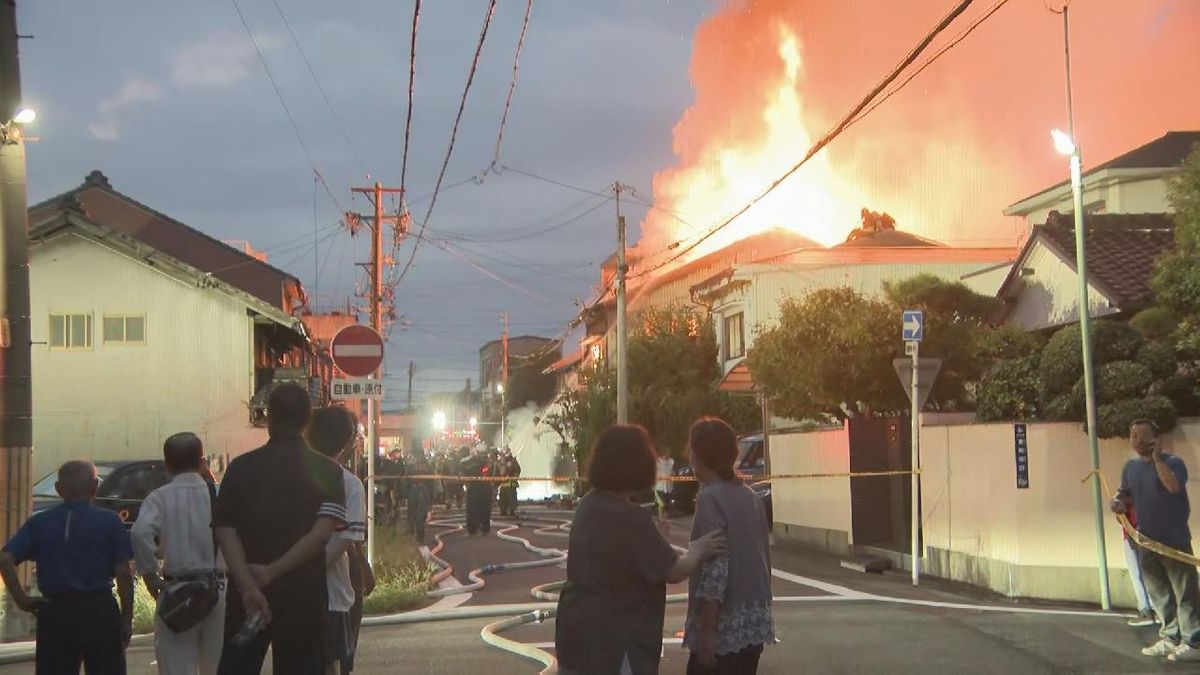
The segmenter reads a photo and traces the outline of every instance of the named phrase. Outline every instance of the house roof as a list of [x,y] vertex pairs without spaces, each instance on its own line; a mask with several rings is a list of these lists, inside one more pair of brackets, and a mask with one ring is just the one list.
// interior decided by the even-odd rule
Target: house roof
[[114,189],[106,176],[98,170],[93,170],[79,186],[29,207],[29,220],[31,224],[43,219],[66,203],[77,203],[92,222],[133,237],[159,251],[241,289],[274,306],[288,312],[296,308],[291,304],[305,302],[304,292],[299,280],[294,276],[146,205]]
[[832,248],[876,247],[945,247],[945,244],[911,233],[899,230],[882,230],[871,234],[860,236],[837,245]]
[[[1164,253],[1175,247],[1174,223],[1170,214],[1085,214],[1085,228],[1087,251],[1088,281],[1102,290],[1119,309],[1143,306],[1153,301],[1154,293],[1151,283],[1155,262]],[[1004,297],[1019,291],[1018,281],[1021,277],[1024,262],[1035,245],[1040,242],[1047,246],[1071,268],[1075,269],[1075,231],[1072,214],[1062,214],[1056,211],[1050,213],[1045,224],[1036,226],[1012,269],[1000,288],[998,295]]]
[[[511,344],[517,342],[535,342],[541,345],[557,342],[554,338],[549,338],[531,335],[522,335],[520,336],[510,336],[508,339]],[[482,353],[492,347],[503,343],[503,339],[496,339],[486,343],[478,350]]]
[[87,238],[104,246],[119,250],[164,272],[194,283],[199,287],[212,289],[238,299],[256,314],[292,330],[307,341],[308,335],[305,327],[301,320],[277,306],[186,262],[131,235],[95,221],[86,214],[78,203],[67,199],[57,211],[41,211],[41,218],[37,221],[30,221],[29,239],[32,243],[44,240],[65,229],[73,229]]
[[[1160,169],[1171,169],[1183,163],[1195,145],[1200,143],[1200,130],[1194,131],[1171,131],[1156,139],[1105,162],[1095,166],[1083,173],[1084,178],[1107,170]],[[1014,203],[1006,210],[1006,214],[1022,204],[1047,193],[1069,185],[1069,180],[1065,180],[1028,196]]]
[[545,369],[542,374],[556,374],[568,371],[579,364],[583,359],[585,355],[585,351],[581,349],[560,359]]
[[722,379],[718,385],[718,390],[723,392],[735,394],[748,394],[757,393],[759,390],[753,381],[751,373],[745,360],[742,360],[727,373]]

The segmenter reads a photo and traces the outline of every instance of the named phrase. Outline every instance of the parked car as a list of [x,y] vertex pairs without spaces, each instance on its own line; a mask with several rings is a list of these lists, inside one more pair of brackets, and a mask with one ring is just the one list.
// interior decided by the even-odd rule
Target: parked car
[[[137,516],[142,502],[151,491],[167,483],[170,479],[161,460],[125,460],[95,463],[100,483],[95,502],[97,506],[113,510],[119,515],[127,527],[131,527]],[[33,487],[33,513],[39,513],[62,502],[55,489],[57,471],[40,479]]]
[[[753,482],[753,479],[765,475],[766,463],[763,434],[746,435],[738,439],[739,455],[734,468],[751,486],[764,502],[768,509],[768,520],[771,520],[770,504],[771,490],[769,481]],[[696,496],[699,489],[699,484],[693,480],[674,483],[671,499],[672,508],[688,513],[694,512]],[[691,466],[685,464],[678,467],[675,472],[676,477],[691,478],[695,476]]]

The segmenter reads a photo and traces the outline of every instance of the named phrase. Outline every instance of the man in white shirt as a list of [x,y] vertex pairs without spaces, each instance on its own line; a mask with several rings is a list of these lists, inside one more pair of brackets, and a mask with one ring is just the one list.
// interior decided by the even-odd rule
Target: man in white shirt
[[[164,588],[174,590],[190,582],[215,580],[220,588],[217,604],[203,621],[188,630],[176,633],[156,615],[155,628],[155,653],[160,673],[164,675],[210,675],[216,673],[222,650],[224,633],[224,581],[221,563],[215,549],[212,521],[212,499],[214,488],[201,476],[204,466],[202,441],[194,434],[185,432],[171,436],[164,444],[165,467],[172,476],[171,482],[151,492],[144,501],[131,532],[137,567],[153,597],[158,601]],[[163,561],[161,577],[157,557],[160,551]]]
[[656,484],[656,490],[659,496],[660,508],[664,517],[671,507],[671,495],[674,483],[670,480],[673,475],[674,467],[674,460],[669,454],[661,457],[657,461],[657,468],[658,480]]
[[[356,593],[351,581],[350,564],[360,564],[356,549],[366,538],[366,497],[362,482],[352,473],[343,467],[342,472],[347,514],[346,527],[331,538],[326,547],[327,579],[329,610],[327,625],[328,646],[326,654],[329,660],[326,671],[329,675],[345,675],[352,670],[357,640],[358,628],[351,616],[351,610],[355,603]],[[308,431],[308,441],[312,449],[340,464],[343,457],[356,446],[358,425],[356,416],[345,408],[332,407],[315,410]]]

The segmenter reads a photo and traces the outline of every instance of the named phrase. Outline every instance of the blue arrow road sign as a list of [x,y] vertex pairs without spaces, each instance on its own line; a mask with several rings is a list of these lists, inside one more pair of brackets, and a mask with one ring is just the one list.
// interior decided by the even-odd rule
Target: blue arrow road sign
[[923,338],[924,320],[922,311],[918,310],[904,310],[902,320],[902,336],[904,341],[909,342],[920,342]]

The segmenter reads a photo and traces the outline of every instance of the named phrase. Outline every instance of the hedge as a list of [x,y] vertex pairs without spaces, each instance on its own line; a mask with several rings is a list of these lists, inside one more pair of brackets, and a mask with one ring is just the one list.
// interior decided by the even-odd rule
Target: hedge
[[1137,419],[1144,418],[1153,420],[1162,432],[1175,428],[1178,416],[1172,401],[1164,395],[1151,395],[1143,398],[1127,399],[1110,404],[1098,406],[1098,433],[1101,438],[1114,438],[1127,436],[1132,422]]

